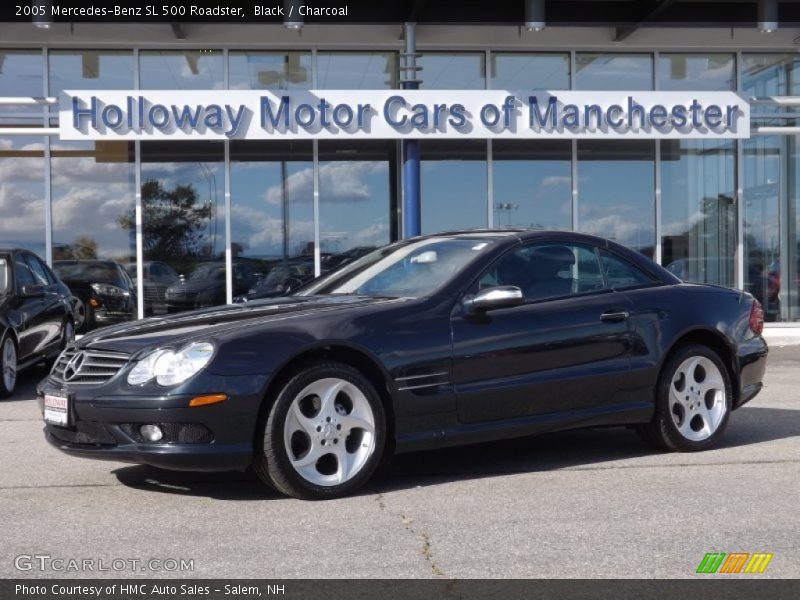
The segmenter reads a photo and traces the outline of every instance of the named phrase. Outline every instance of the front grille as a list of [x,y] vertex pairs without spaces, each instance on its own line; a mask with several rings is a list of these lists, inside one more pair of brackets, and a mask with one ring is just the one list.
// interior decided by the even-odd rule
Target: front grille
[[166,288],[162,286],[149,285],[145,284],[144,287],[144,295],[145,301],[150,302],[159,302],[163,303],[165,299]]
[[[129,359],[129,355],[124,353],[96,350],[81,350],[74,347],[69,347],[58,358],[51,372],[51,378],[55,381],[62,383],[84,385],[100,385],[108,381],[117,374]],[[83,354],[83,359],[73,360],[79,352]]]

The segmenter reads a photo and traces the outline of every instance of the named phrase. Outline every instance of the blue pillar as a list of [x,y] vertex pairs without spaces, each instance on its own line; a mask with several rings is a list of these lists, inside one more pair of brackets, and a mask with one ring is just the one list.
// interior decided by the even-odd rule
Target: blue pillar
[[[403,199],[402,208],[403,222],[402,237],[407,238],[417,236],[421,234],[421,199],[420,176],[420,145],[418,140],[403,140]],[[419,89],[419,81],[416,76],[417,72],[422,68],[416,66],[415,23],[405,23],[404,28],[405,40],[406,44],[403,56],[405,64],[401,68],[401,83],[403,89]]]
[[405,140],[403,144],[403,205],[402,209],[403,219],[403,237],[407,238],[420,235],[421,229],[421,201],[420,178],[420,148],[418,140]]

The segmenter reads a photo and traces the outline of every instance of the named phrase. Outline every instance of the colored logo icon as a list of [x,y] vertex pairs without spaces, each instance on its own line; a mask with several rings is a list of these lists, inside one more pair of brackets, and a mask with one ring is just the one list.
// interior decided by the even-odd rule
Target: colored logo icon
[[706,553],[704,557],[697,568],[696,573],[711,574],[717,573],[724,574],[736,574],[743,573],[758,574],[763,573],[773,557],[773,553]]

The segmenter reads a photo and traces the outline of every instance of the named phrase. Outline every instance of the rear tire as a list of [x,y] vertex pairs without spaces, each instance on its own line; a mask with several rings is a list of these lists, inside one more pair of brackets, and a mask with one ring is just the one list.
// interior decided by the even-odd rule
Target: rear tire
[[285,383],[259,428],[253,468],[261,480],[285,494],[296,498],[310,500],[337,498],[352,493],[363,485],[375,471],[382,457],[386,435],[385,415],[380,397],[371,382],[352,366],[332,361],[315,361],[307,364]]
[[732,406],[732,388],[730,374],[720,357],[709,348],[701,345],[692,345],[681,348],[669,357],[663,368],[657,385],[655,414],[651,422],[637,429],[644,441],[660,450],[687,452],[706,450],[716,445],[726,429]]

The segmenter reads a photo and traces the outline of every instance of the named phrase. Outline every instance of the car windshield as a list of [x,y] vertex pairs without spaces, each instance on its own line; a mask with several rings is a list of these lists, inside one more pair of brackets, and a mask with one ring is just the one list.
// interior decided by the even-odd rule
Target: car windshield
[[418,297],[431,295],[446,283],[497,238],[486,237],[433,237],[389,246],[375,251],[322,278],[299,291],[297,295],[342,294],[401,297]]
[[10,287],[10,276],[9,265],[8,261],[6,257],[0,257],[0,295],[3,295],[7,294]]
[[126,283],[119,269],[112,263],[97,261],[58,261],[54,263],[54,269],[59,278],[66,281],[80,281],[94,283],[108,283],[120,287],[126,287]]
[[218,264],[206,264],[198,267],[189,275],[188,280],[202,280],[217,279],[224,280],[225,276],[225,266]]
[[292,277],[301,278],[309,274],[311,271],[310,267],[300,266],[279,265],[272,269],[264,280],[264,285],[279,284]]

